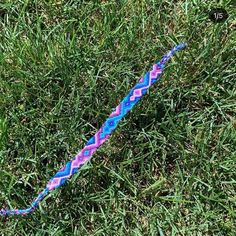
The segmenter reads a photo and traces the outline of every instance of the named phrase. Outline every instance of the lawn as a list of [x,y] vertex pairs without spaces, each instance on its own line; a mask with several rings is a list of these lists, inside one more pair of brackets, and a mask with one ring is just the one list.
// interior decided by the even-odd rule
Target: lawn
[[[230,0],[218,1],[188,0],[182,1],[166,0],[86,1],[2,0],[0,6],[0,208],[26,208],[44,187],[52,176],[83,147],[86,142],[100,127],[114,108],[144,73],[168,50],[180,42],[187,42],[189,46],[170,60],[160,80],[125,118],[111,137],[94,155],[86,165],[61,188],[48,195],[32,215],[0,217],[0,235],[9,236],[14,235],[56,235],[152,236],[175,235],[235,235],[236,229],[236,45],[235,4]],[[224,23],[214,23],[208,19],[208,11],[218,6],[224,7],[230,16]]]

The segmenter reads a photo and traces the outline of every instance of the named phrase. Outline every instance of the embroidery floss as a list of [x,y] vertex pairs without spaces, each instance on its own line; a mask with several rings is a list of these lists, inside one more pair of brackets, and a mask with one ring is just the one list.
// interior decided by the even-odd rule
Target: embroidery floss
[[53,176],[47,184],[46,188],[43,190],[33,202],[29,208],[25,209],[3,210],[5,209],[0,210],[0,215],[26,215],[34,211],[38,205],[49,192],[54,190],[60,187],[88,161],[92,156],[95,151],[108,139],[112,133],[116,128],[118,124],[121,120],[138,102],[147,91],[149,87],[155,83],[159,78],[162,72],[167,61],[173,56],[175,52],[181,50],[185,48],[186,44],[179,44],[172,49],[163,56],[160,61],[153,65],[152,67],[139,81],[130,91],[128,94],[121,102],[113,111],[106,121],[93,137],[89,139],[84,148],[70,161]]

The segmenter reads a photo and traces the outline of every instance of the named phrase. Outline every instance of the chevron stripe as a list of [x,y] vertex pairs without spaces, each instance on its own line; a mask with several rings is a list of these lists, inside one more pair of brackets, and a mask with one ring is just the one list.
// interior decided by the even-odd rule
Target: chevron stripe
[[119,115],[121,110],[121,104],[119,104],[116,108],[114,112],[111,113],[110,117],[114,117]]

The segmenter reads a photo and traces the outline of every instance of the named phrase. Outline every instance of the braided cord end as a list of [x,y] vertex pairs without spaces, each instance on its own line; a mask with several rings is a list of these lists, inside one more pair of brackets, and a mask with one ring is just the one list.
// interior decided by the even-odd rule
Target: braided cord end
[[166,63],[176,52],[184,49],[187,45],[186,43],[182,43],[178,45],[177,45],[165,54],[157,64],[159,64],[161,67],[162,68],[164,67]]
[[4,209],[0,210],[0,215],[29,215],[27,214],[32,213],[39,204],[46,196],[48,194],[49,190],[48,188],[45,188],[37,197],[32,203],[30,207],[25,209],[20,209],[6,210]]

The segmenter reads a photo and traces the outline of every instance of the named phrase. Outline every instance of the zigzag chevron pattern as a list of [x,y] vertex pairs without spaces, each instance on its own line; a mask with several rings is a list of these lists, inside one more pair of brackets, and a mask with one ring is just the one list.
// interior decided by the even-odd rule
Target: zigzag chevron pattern
[[75,173],[91,158],[93,154],[110,136],[117,126],[121,120],[135,105],[147,91],[150,86],[155,83],[161,74],[164,68],[165,64],[172,55],[177,51],[182,49],[187,45],[183,44],[179,44],[166,54],[162,58],[162,59],[153,66],[150,71],[145,74],[139,81],[136,85],[114,110],[102,126],[90,140],[87,143],[83,149],[70,161],[53,176],[47,184],[46,188],[43,190],[33,202],[29,208],[25,209],[4,210],[0,210],[0,215],[16,214],[17,215],[25,215],[31,213],[38,205],[49,192],[59,187],[65,183],[67,179]]
[[85,162],[91,158],[96,149],[98,149],[109,137],[118,124],[121,120],[136,104],[147,91],[150,86],[155,83],[162,72],[163,67],[159,64],[155,64],[150,71],[145,74],[139,81],[139,82],[120,103],[111,114],[106,121],[93,137],[88,141],[86,145],[76,156],[73,160],[69,162],[53,176],[53,178],[48,182],[47,187],[50,190],[60,187],[71,176],[78,171],[78,170]]

